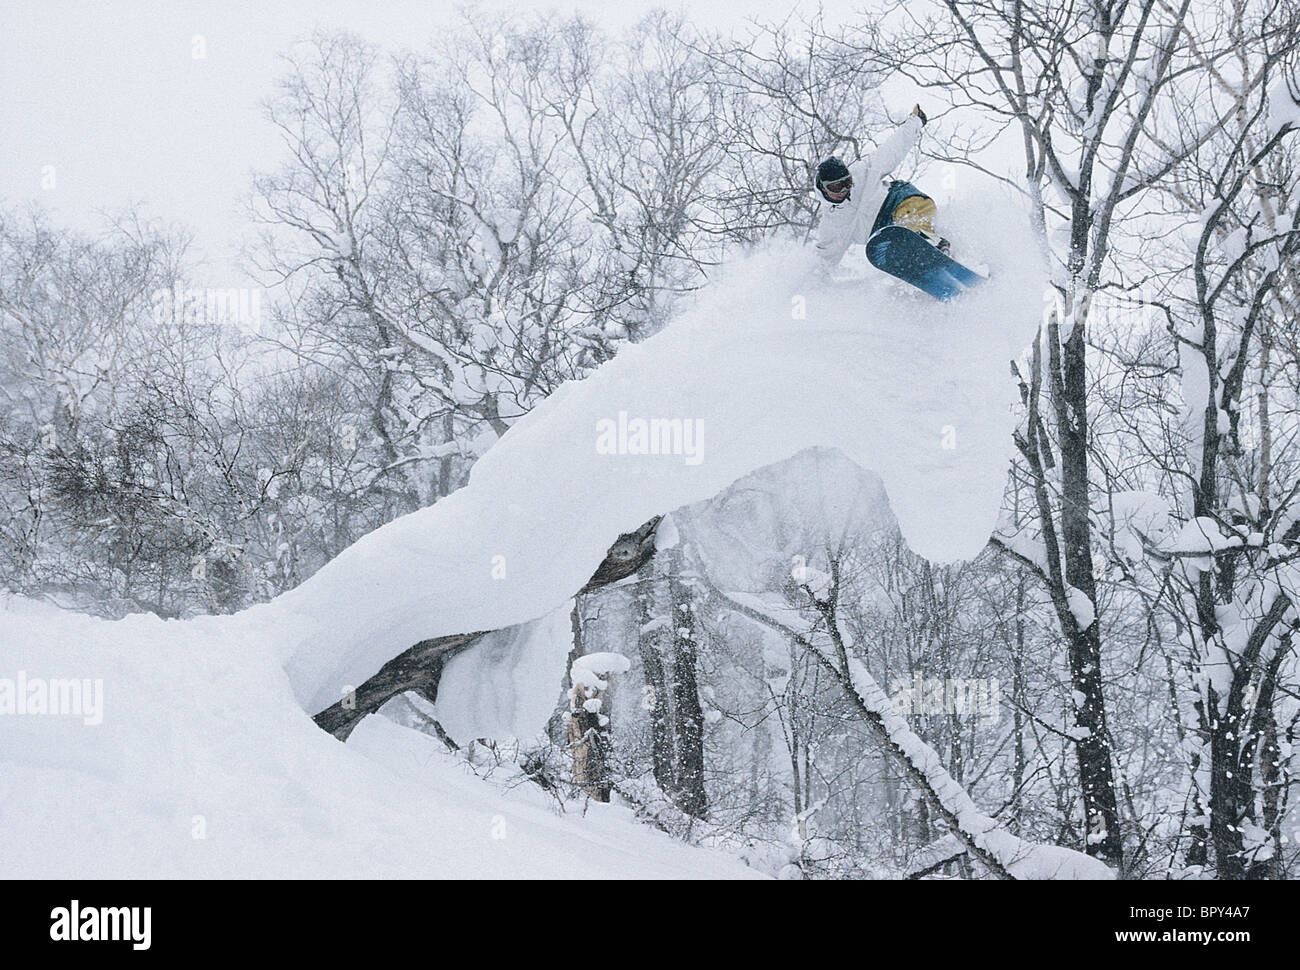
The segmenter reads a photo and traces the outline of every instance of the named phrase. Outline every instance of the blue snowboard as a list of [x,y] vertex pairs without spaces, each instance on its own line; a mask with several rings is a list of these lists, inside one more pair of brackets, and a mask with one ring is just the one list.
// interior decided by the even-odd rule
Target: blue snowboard
[[897,225],[889,225],[877,231],[867,243],[866,253],[872,265],[922,290],[938,300],[947,301],[969,288],[984,282],[985,278],[947,256],[917,232]]

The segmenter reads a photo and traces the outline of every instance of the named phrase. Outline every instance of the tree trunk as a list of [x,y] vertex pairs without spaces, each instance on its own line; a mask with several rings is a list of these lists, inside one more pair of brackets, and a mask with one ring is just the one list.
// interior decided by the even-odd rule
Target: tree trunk
[[608,767],[609,742],[606,728],[601,726],[601,714],[587,711],[583,706],[585,701],[599,698],[599,691],[579,685],[573,688],[573,698],[567,730],[567,738],[571,752],[574,781],[584,792],[597,801],[606,802],[610,801],[611,785]]
[[[570,689],[570,705],[566,731],[566,736],[572,759],[572,772],[575,783],[590,797],[601,802],[609,802],[612,787],[608,765],[609,740],[608,733],[609,718],[602,713],[603,703],[593,712],[586,709],[586,701],[601,699],[599,689],[581,684],[573,684]],[[575,603],[571,616],[573,643],[571,658],[581,657],[584,653],[581,620],[578,604],[581,597],[575,597]]]
[[[1062,369],[1057,423],[1061,454],[1061,535],[1065,582],[1084,594],[1095,610],[1097,599],[1092,556],[1088,456],[1088,408],[1085,330],[1086,307],[1079,306],[1069,340],[1061,347]],[[1115,867],[1122,865],[1122,844],[1104,704],[1099,623],[1095,618],[1084,630],[1076,620],[1065,625],[1072,686],[1084,699],[1077,707],[1075,723],[1087,733],[1075,743],[1082,789],[1087,833],[1087,851]]]
[[[690,586],[673,578],[670,582],[674,607],[672,637],[673,678],[674,746],[676,757],[675,801],[683,811],[697,818],[705,818],[707,807],[704,774],[703,728],[704,720],[698,692],[697,673],[698,625]],[[673,563],[680,562],[679,557],[673,557]]]
[[651,737],[651,755],[654,778],[661,791],[669,794],[674,786],[671,728],[669,722],[669,693],[662,658],[658,649],[658,637],[655,631],[645,629],[652,619],[650,604],[653,600],[652,592],[638,594],[639,615],[638,650],[641,658],[645,687],[641,703],[648,713]]
[[704,783],[703,714],[698,695],[696,652],[698,624],[695,618],[692,587],[677,576],[682,558],[670,551],[658,555],[654,580],[646,596],[640,650],[651,695],[651,731],[656,782],[679,809],[695,817],[703,817],[708,807]]

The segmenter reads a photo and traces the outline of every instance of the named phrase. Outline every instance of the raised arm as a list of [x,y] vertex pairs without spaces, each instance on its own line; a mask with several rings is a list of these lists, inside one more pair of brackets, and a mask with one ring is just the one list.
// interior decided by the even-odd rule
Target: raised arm
[[870,159],[870,169],[879,176],[890,173],[902,163],[911,149],[917,144],[923,123],[923,116],[914,112],[879,146]]

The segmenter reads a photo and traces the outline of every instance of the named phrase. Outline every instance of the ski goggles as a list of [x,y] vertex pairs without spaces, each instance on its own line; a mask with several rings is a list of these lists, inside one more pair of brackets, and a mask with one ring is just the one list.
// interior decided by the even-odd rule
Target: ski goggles
[[851,188],[852,184],[852,176],[846,176],[842,178],[830,181],[823,181],[821,184],[823,189],[829,194],[836,195],[847,194]]

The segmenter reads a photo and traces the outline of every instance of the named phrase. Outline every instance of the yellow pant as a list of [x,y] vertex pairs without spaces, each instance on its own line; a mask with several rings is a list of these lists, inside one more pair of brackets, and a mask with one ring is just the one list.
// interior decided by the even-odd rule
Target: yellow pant
[[905,199],[896,206],[891,217],[893,224],[929,235],[934,235],[933,221],[938,212],[933,199],[921,196],[912,196]]

